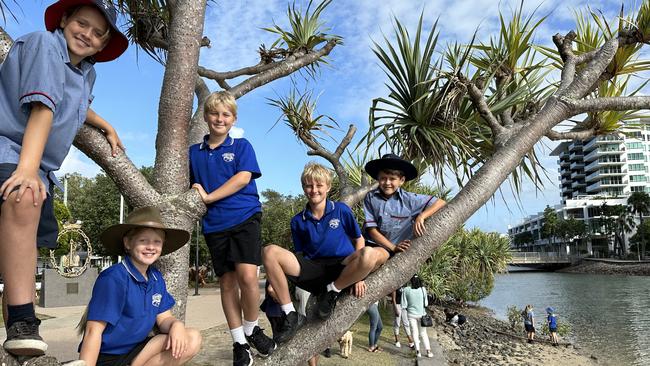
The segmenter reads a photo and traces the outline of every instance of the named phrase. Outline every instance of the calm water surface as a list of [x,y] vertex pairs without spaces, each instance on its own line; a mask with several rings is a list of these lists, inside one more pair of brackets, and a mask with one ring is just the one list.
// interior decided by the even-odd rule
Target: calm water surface
[[490,296],[482,300],[479,304],[494,310],[498,318],[506,319],[506,308],[512,304],[522,309],[528,302],[535,307],[535,321],[539,324],[546,319],[544,309],[549,306],[555,307],[560,322],[565,321],[571,325],[571,340],[605,363],[613,365],[639,365],[650,366],[650,277],[617,276],[535,272],[513,272],[497,276],[494,290]]

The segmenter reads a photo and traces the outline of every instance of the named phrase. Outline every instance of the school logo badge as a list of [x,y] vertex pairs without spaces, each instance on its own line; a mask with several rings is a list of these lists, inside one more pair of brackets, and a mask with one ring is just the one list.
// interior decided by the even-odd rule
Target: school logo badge
[[222,156],[223,160],[226,162],[230,162],[234,160],[235,156],[235,154],[233,153],[224,153]]
[[158,293],[157,293],[152,296],[152,305],[156,307],[159,307],[160,304],[162,299],[162,295]]
[[340,220],[338,219],[331,219],[329,222],[329,227],[333,229],[334,229],[338,228],[340,224]]

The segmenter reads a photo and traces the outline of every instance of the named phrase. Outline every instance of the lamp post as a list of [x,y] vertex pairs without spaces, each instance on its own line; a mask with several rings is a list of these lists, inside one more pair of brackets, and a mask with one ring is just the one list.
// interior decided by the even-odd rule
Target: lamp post
[[200,226],[199,221],[197,221],[196,226],[196,236],[195,257],[195,291],[194,296],[198,296],[199,294],[199,224]]

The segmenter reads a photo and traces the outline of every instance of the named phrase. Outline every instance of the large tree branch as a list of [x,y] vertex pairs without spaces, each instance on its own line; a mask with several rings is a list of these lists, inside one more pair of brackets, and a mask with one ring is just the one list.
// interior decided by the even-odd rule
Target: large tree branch
[[596,136],[596,131],[594,128],[580,131],[571,131],[559,132],[552,130],[547,133],[545,136],[554,141],[563,140],[586,140],[592,137]]
[[188,147],[187,143],[188,125],[191,117],[195,82],[179,82],[179,80],[196,80],[198,61],[206,1],[196,1],[178,2],[171,6],[171,22],[169,26],[169,46],[159,106],[159,126],[156,141],[156,156],[154,170],[158,178],[154,185],[160,193],[173,194],[178,194],[185,190],[188,179]]
[[74,145],[96,163],[112,178],[119,190],[133,206],[140,207],[153,204],[160,201],[161,197],[154,189],[138,169],[122,151],[115,157],[111,157],[111,148],[104,134],[97,129],[88,125],[84,125],[78,132],[74,141]]
[[577,99],[581,99],[586,95],[593,90],[605,70],[612,60],[619,46],[618,37],[612,37],[599,49],[595,53],[582,69],[571,83],[560,96]]
[[612,111],[622,111],[633,110],[650,109],[650,96],[624,96],[622,97],[603,97],[579,100],[577,100],[566,98],[560,98],[560,101],[568,106],[575,115],[589,112]]
[[216,81],[232,79],[240,76],[247,75],[255,75],[273,68],[280,62],[276,62],[268,63],[261,61],[256,65],[242,68],[237,70],[225,72],[219,72],[208,69],[204,67],[199,66],[198,73],[202,76]]
[[340,201],[344,203],[350,207],[352,207],[363,200],[366,194],[372,190],[378,187],[377,181],[371,184],[365,184],[362,180],[362,186],[356,189],[352,193],[345,195],[341,195]]
[[499,140],[501,135],[507,130],[501,125],[495,116],[494,116],[489,107],[483,91],[476,86],[473,82],[469,80],[463,75],[458,75],[459,79],[467,88],[471,100],[475,108],[483,119],[486,121],[492,132],[495,141]]
[[328,55],[339,42],[338,40],[331,40],[319,50],[315,52],[310,52],[302,56],[297,57],[291,56],[286,60],[278,63],[272,68],[256,75],[231,88],[229,91],[237,98],[241,97],[256,88],[266,84],[272,81],[291,74],[301,68],[315,62]]

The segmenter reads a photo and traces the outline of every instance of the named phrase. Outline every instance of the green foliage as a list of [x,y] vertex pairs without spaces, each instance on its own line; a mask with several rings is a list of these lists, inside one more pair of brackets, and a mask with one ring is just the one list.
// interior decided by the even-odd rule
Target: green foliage
[[332,0],[324,0],[320,3],[312,10],[313,0],[310,0],[308,6],[304,12],[296,8],[295,4],[287,6],[287,13],[290,24],[290,29],[286,30],[277,25],[270,28],[262,28],[265,30],[280,36],[270,47],[283,46],[293,53],[298,51],[303,52],[309,52],[319,45],[334,39],[340,39],[340,37],[335,35],[331,35],[327,33],[330,29],[325,26],[324,22],[320,18],[322,13]]
[[261,226],[262,236],[262,241],[264,245],[275,244],[283,247],[289,249],[293,248],[291,236],[290,223],[292,217],[305,208],[306,200],[303,196],[297,197],[289,195],[284,195],[272,190],[266,190],[261,192],[262,200],[263,218]]
[[510,326],[513,331],[520,329],[523,325],[522,309],[521,309],[514,305],[512,305],[507,307],[506,314],[507,314],[508,322]]
[[485,233],[476,228],[471,230],[460,229],[445,243],[436,250],[420,270],[420,274],[426,284],[428,290],[439,298],[450,297],[454,299],[466,301],[477,301],[489,295],[494,285],[494,275],[505,270],[510,257],[509,240],[497,233]]
[[286,125],[290,128],[298,138],[314,140],[323,138],[317,133],[324,134],[328,134],[327,130],[338,128],[338,124],[331,117],[324,115],[316,115],[316,108],[317,100],[310,91],[298,93],[294,87],[286,97],[281,97],[277,99],[268,99],[270,105],[279,108],[282,114],[280,118],[284,120]]

